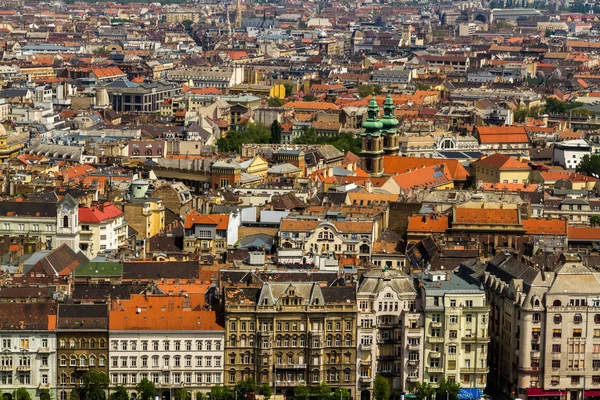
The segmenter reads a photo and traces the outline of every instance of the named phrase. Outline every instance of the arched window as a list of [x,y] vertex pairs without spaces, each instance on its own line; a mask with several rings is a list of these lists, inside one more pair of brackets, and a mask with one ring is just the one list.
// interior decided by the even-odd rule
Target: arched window
[[80,344],[81,348],[87,348],[87,341],[85,339],[81,339]]
[[60,338],[60,346],[61,348],[65,348],[66,346],[66,341],[63,337],[61,340]]
[[73,354],[70,358],[70,366],[76,366],[77,362],[77,357],[74,355]]
[[93,355],[91,355],[89,359],[89,365],[92,367],[96,365],[96,357]]
[[67,356],[65,355],[61,355],[60,362],[60,366],[67,366]]
[[69,226],[69,218],[66,214],[63,218],[63,226],[64,228],[68,228]]
[[80,358],[80,366],[86,366],[87,364],[87,359],[86,357],[82,355]]
[[555,307],[560,307],[562,304],[560,300],[554,300],[553,305]]
[[541,306],[540,305],[540,303],[539,299],[536,298],[534,302],[534,306],[537,307]]
[[70,339],[70,348],[72,348],[72,349],[76,347],[76,343],[75,339]]
[[93,337],[91,340],[90,338],[90,348],[92,348],[92,349],[96,347],[96,341]]
[[67,400],[67,392],[63,390],[63,391],[60,392],[60,400]]
[[101,355],[99,358],[99,366],[101,367],[105,366],[106,359],[105,356]]
[[100,348],[105,348],[106,344],[106,340],[104,339],[100,339]]

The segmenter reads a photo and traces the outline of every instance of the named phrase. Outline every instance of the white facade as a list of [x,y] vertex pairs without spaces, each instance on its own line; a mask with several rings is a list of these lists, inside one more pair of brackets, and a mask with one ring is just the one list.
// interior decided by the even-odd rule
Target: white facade
[[208,392],[212,386],[223,384],[224,346],[224,331],[184,331],[171,330],[167,331],[109,331],[110,350],[109,373],[111,387],[122,384],[129,392],[134,393],[136,384],[143,379],[148,379],[156,385],[159,397],[167,397],[177,389],[184,388],[189,391],[199,391]]
[[39,398],[39,390],[48,388],[52,394],[57,383],[56,370],[57,361],[56,356],[56,333],[51,331],[0,331],[0,391],[4,393],[10,393],[21,387],[27,389],[32,398]]
[[562,166],[563,168],[571,170],[576,169],[579,164],[585,155],[592,155],[591,147],[584,139],[577,139],[557,143],[554,145],[552,159],[552,164]]
[[107,250],[115,250],[126,244],[127,236],[127,232],[128,224],[123,215],[96,223],[83,221],[81,222],[80,245],[81,249],[90,259]]

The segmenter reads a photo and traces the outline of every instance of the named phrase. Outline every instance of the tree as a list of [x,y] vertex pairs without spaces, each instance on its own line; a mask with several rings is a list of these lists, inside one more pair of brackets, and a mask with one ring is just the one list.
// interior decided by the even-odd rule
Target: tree
[[174,395],[175,400],[191,400],[191,393],[188,391],[182,388],[179,388],[175,390]]
[[256,382],[253,378],[249,378],[243,381],[239,381],[234,385],[234,390],[237,394],[238,398],[242,398],[242,399],[246,398],[248,394],[255,394],[257,391],[257,386]]
[[285,97],[288,97],[292,95],[293,93],[293,87],[292,85],[288,83],[284,83],[285,91]]
[[264,124],[258,123],[249,123],[237,130],[232,130],[228,132],[227,136],[219,138],[217,142],[219,151],[226,152],[239,152],[244,143],[264,144],[269,143],[270,135],[270,131]]
[[232,396],[232,392],[230,388],[229,387],[219,386],[214,386],[211,388],[210,395],[210,399],[213,400],[230,400]]
[[596,215],[592,216],[591,215],[590,222],[591,226],[594,227],[600,225],[600,216]]
[[343,388],[337,388],[333,393],[330,398],[333,400],[339,400],[337,399],[346,400],[350,400],[350,393],[347,389]]
[[580,173],[590,176],[596,177],[600,177],[600,155],[585,155],[581,160],[576,169]]
[[544,36],[548,38],[549,37],[553,34],[553,31],[549,28],[548,27],[545,31],[545,35]]
[[283,130],[280,124],[277,120],[274,120],[271,125],[270,129],[271,135],[269,141],[272,144],[280,144],[282,139],[282,132]]
[[82,376],[83,384],[80,390],[87,400],[101,400],[105,399],[105,389],[107,389],[109,385],[109,379],[107,375],[101,372],[94,372],[88,371]]
[[428,383],[430,382],[418,382],[415,386],[414,393],[417,399],[420,400],[424,400],[431,399],[431,398],[435,392],[435,389]]
[[269,400],[271,397],[273,393],[273,391],[270,385],[268,384],[264,384],[259,387],[259,394],[262,395],[264,400]]
[[277,97],[271,97],[267,100],[269,107],[280,107],[284,104],[283,100]]
[[206,398],[205,394],[202,392],[198,391],[195,396],[196,400],[205,400]]
[[459,384],[455,382],[444,380],[438,381],[438,387],[436,391],[436,398],[441,399],[458,400],[458,395],[461,388]]
[[126,389],[121,385],[117,385],[114,390],[109,396],[109,400],[129,400],[129,395]]
[[317,387],[312,390],[311,397],[315,398],[318,400],[325,400],[330,398],[332,393],[331,389],[328,385],[324,383],[320,383]]
[[358,86],[358,93],[361,98],[364,98],[369,96],[373,94],[373,89],[374,91],[373,85],[367,84],[363,84]]
[[303,385],[298,385],[294,390],[294,400],[308,400],[310,395],[310,391],[309,388]]
[[154,384],[147,379],[142,379],[136,386],[136,390],[138,394],[139,400],[153,400],[155,396],[156,392],[156,388]]
[[391,391],[389,381],[385,377],[381,376],[376,376],[374,380],[373,387],[373,395],[375,400],[389,400]]
[[374,85],[373,86],[373,94],[378,96],[383,94],[383,89],[380,85],[376,84]]
[[308,128],[293,142],[296,144],[331,144],[339,150],[345,152],[352,151],[355,155],[361,152],[361,138],[346,132],[340,132],[339,136],[331,137],[322,137],[318,136],[313,128]]
[[49,389],[41,389],[40,392],[40,400],[51,400],[51,395]]
[[193,21],[189,20],[186,20],[182,21],[182,23],[184,26],[186,31],[189,32],[192,25],[193,25]]
[[31,397],[27,389],[21,387],[15,390],[13,398],[16,400],[31,400]]
[[78,389],[74,389],[70,392],[69,396],[69,400],[79,400],[79,391]]

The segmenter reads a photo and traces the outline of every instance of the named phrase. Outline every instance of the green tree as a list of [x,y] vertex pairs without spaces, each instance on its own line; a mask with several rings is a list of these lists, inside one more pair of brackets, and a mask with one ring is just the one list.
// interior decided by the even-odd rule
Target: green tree
[[264,400],[269,400],[273,394],[273,391],[270,385],[268,384],[264,384],[259,387],[259,394],[262,395]]
[[235,385],[234,390],[237,394],[238,398],[242,399],[246,398],[248,394],[255,394],[257,391],[257,385],[256,381],[252,378],[247,379],[242,381],[238,381]]
[[294,392],[294,400],[308,400],[310,396],[310,389],[304,385],[300,385],[295,387]]
[[277,120],[274,120],[271,125],[270,130],[271,133],[269,141],[272,144],[280,144],[282,139],[282,134],[283,130],[280,124]]
[[98,400],[105,399],[105,389],[107,389],[109,385],[109,379],[107,375],[101,372],[94,372],[88,371],[82,376],[83,384],[80,390],[87,400]]
[[206,398],[205,394],[202,392],[198,391],[195,396],[196,400],[205,400]]
[[373,383],[373,395],[375,400],[389,400],[391,391],[389,381],[385,377],[381,376],[376,376]]
[[374,89],[373,85],[367,84],[363,84],[358,86],[358,93],[361,98],[364,98],[369,96],[373,94],[374,93]]
[[121,385],[117,385],[114,390],[109,396],[109,400],[129,400],[129,395],[126,389]]
[[174,395],[174,399],[177,400],[191,400],[191,393],[188,391],[182,388],[179,388],[175,390]]
[[352,151],[355,155],[361,152],[361,138],[350,133],[342,132],[337,136],[333,137],[322,137],[318,136],[313,128],[308,128],[293,142],[296,144],[331,144],[339,150],[345,152]]
[[284,83],[285,91],[285,96],[288,97],[292,95],[293,93],[293,86],[289,83]]
[[585,155],[581,160],[577,167],[577,172],[590,176],[596,177],[600,177],[600,155],[593,154],[595,155]]
[[281,107],[284,103],[285,102],[281,99],[277,97],[270,97],[267,101],[269,107]]
[[193,21],[189,20],[185,20],[181,23],[184,25],[185,29],[185,30],[189,32],[192,25],[193,25]]
[[525,108],[519,108],[519,109],[513,112],[514,121],[520,123],[524,122],[527,115],[527,109]]
[[19,388],[15,390],[13,398],[16,400],[31,400],[31,397],[27,389],[23,388]]
[[418,400],[422,400],[431,399],[431,398],[435,392],[435,389],[431,386],[429,382],[418,382],[415,386],[414,393],[416,397]]
[[553,33],[554,32],[550,29],[548,27],[545,31],[545,37],[547,37],[547,38],[551,36]]
[[221,137],[217,142],[219,151],[226,152],[239,152],[243,143],[249,143],[264,144],[269,143],[270,135],[270,131],[264,124],[256,123],[249,123],[237,130],[230,130],[227,134],[227,136]]
[[221,386],[214,386],[211,388],[210,395],[210,399],[213,400],[230,400],[232,396],[232,392],[230,388],[229,387]]
[[319,400],[329,400],[332,394],[332,390],[331,389],[328,385],[324,383],[320,383],[318,386],[311,391],[311,397],[316,399]]
[[436,391],[436,398],[441,399],[458,400],[458,395],[460,391],[461,387],[458,383],[450,381],[444,380],[438,381],[438,387]]
[[69,400],[79,400],[79,391],[78,389],[74,389],[70,392],[69,396]]
[[373,86],[373,94],[378,96],[383,94],[383,89],[380,85],[376,84],[374,85]]
[[154,384],[147,379],[142,379],[136,386],[136,390],[138,394],[139,400],[153,400],[156,394],[156,388]]
[[51,400],[51,395],[49,389],[41,389],[40,392],[40,400]]
[[332,393],[331,398],[333,400],[350,400],[350,393],[347,389],[343,388],[338,388]]

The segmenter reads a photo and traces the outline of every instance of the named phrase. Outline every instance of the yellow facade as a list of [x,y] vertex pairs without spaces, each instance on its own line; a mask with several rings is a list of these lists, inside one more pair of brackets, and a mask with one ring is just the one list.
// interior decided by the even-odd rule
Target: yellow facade
[[284,85],[280,84],[278,85],[273,85],[273,86],[270,91],[270,97],[274,97],[282,99],[285,99],[286,95],[286,90]]
[[20,137],[16,137],[9,139],[9,136],[0,136],[0,163],[8,159],[11,159],[18,156],[19,152],[24,146],[25,140],[20,140]]
[[517,183],[521,184],[530,182],[530,175],[531,171],[527,169],[520,169],[516,170],[508,169],[501,169],[483,165],[477,165],[475,173],[476,179],[478,181],[493,183]]

